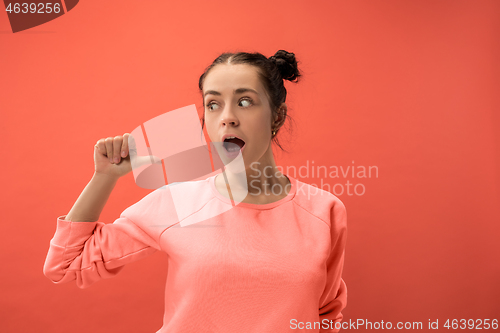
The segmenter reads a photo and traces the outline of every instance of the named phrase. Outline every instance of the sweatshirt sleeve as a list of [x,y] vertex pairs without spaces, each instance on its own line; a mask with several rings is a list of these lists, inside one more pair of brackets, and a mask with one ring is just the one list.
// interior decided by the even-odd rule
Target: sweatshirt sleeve
[[[331,222],[330,226],[331,236],[331,252],[327,262],[327,281],[326,286],[320,301],[320,306],[319,310],[321,327],[320,333],[336,333],[340,331],[340,326],[343,316],[341,312],[347,305],[347,290],[346,285],[342,277],[345,250],[347,234],[347,218],[346,209],[343,203],[337,198],[331,212]],[[328,328],[322,328],[326,326],[326,322],[328,322]],[[338,323],[336,327],[334,323]]]
[[143,258],[161,249],[157,241],[142,229],[133,221],[122,213],[113,223],[93,222],[74,222],[65,220],[66,214],[57,218],[57,226],[54,236],[50,241],[50,245],[43,269],[43,274],[56,284],[69,282],[75,280],[78,287],[84,289],[101,279],[113,277],[120,272],[126,264]]

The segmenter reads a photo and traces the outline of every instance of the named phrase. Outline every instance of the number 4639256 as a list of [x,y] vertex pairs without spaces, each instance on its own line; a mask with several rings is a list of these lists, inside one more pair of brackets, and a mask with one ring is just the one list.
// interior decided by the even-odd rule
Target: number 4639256
[[15,4],[9,3],[7,7],[6,6],[6,11],[10,13],[61,13],[61,4],[59,3],[13,3]]
[[443,326],[449,329],[467,329],[465,328],[474,329],[496,329],[499,327],[497,319],[492,319],[490,325],[490,319],[482,319],[484,320],[478,319],[477,320],[471,319],[467,320],[463,319],[459,320],[455,319],[451,320],[449,318]]

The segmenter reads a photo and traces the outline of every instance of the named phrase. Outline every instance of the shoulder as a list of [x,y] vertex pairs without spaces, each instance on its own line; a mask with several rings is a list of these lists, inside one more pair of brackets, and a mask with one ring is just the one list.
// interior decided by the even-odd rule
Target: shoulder
[[298,180],[296,180],[297,188],[295,202],[304,209],[317,216],[330,226],[336,229],[346,225],[346,208],[342,200],[332,193],[320,188]]

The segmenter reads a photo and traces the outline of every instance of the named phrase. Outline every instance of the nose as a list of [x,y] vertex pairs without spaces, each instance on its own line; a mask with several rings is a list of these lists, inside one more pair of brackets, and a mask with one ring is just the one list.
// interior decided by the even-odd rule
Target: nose
[[222,126],[226,126],[230,124],[234,126],[238,126],[239,122],[231,106],[226,106],[221,114],[221,117],[220,122]]

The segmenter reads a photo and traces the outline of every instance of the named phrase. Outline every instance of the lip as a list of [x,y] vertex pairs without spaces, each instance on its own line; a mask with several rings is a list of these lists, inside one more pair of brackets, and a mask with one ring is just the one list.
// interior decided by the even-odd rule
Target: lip
[[222,142],[224,142],[224,140],[228,137],[235,137],[243,141],[244,143],[243,148],[242,146],[241,152],[243,152],[243,151],[246,146],[246,141],[241,137],[235,134],[227,133],[228,134],[224,134],[222,138]]
[[227,133],[228,134],[224,134],[222,138],[222,142],[224,142],[224,140],[228,137],[234,137],[238,138],[244,142],[245,142],[245,143],[244,147],[246,145],[246,141],[239,136],[235,134]]
[[224,134],[222,138],[222,143],[228,137],[234,137],[238,138],[244,142],[245,142],[242,148],[234,155],[225,151],[225,152],[228,157],[232,157],[237,156],[240,152],[243,153],[243,152],[246,147],[246,141],[239,136],[235,134],[227,133],[228,134]]

